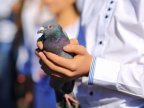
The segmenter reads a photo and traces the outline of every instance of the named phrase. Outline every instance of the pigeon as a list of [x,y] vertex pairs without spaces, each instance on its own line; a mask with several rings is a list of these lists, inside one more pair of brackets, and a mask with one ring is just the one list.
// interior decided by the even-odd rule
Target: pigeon
[[[51,52],[58,55],[62,57],[68,58],[70,59],[74,57],[74,54],[68,53],[63,50],[63,47],[70,43],[70,41],[67,35],[63,30],[61,26],[54,21],[51,21],[44,23],[42,27],[41,26],[37,33],[42,33],[41,39],[43,43],[43,50],[48,51],[46,52]],[[74,80],[67,82],[65,82],[59,79],[52,77],[51,76],[50,85],[57,91],[62,93],[60,94],[64,95],[66,92],[67,94],[72,92],[74,85],[75,80],[74,82]],[[51,71],[53,70],[49,69],[47,70]],[[58,95],[60,95],[59,93]]]

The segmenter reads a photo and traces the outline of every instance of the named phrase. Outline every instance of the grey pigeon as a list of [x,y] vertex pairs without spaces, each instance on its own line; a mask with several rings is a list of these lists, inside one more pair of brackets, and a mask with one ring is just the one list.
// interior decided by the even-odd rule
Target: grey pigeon
[[[54,53],[60,56],[67,58],[73,58],[74,55],[66,52],[63,49],[63,47],[70,43],[70,41],[67,35],[63,31],[62,27],[55,22],[54,21],[51,21],[47,22],[42,26],[38,32],[38,33],[42,33],[41,39],[42,39],[44,47],[43,46],[43,50]],[[65,82],[63,81],[52,77],[50,83],[51,86],[56,90],[62,93],[60,94],[62,95],[66,93],[71,93],[73,89],[74,83],[74,79],[73,81]],[[51,71],[53,70],[47,69]],[[58,95],[60,95],[59,93]]]

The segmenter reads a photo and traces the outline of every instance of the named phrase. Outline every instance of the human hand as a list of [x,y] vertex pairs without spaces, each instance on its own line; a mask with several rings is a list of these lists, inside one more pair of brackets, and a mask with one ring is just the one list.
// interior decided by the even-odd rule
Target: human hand
[[[83,46],[79,45],[76,39],[72,39],[69,45],[68,45],[64,47],[64,51],[68,52],[69,53],[73,53],[75,54],[74,58],[70,59],[64,58],[50,52],[42,51],[36,52],[36,54],[40,59],[43,63],[42,62],[42,67],[49,67],[54,72],[48,72],[48,74],[55,77],[62,78],[62,79],[67,81],[68,80],[72,80],[78,78],[82,76],[88,76],[89,71],[91,62],[92,61],[92,57],[86,50]],[[38,41],[37,45],[39,49],[43,49],[43,45],[41,41]]]

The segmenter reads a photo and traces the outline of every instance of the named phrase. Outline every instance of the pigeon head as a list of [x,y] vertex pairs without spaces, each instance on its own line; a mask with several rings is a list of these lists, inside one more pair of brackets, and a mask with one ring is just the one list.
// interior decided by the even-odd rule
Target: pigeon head
[[42,33],[45,39],[50,38],[58,38],[64,35],[63,31],[61,27],[61,26],[54,22],[48,22],[46,23],[39,29],[37,33]]

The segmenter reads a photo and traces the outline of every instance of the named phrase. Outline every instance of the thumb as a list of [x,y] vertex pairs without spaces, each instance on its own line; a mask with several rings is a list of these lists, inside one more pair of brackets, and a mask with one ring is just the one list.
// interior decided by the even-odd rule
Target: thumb
[[86,53],[86,51],[85,47],[84,47],[80,45],[77,45],[69,44],[63,48],[64,50],[65,51],[71,53],[78,54],[82,55]]
[[37,41],[37,47],[42,50],[43,48],[43,42],[41,36]]

